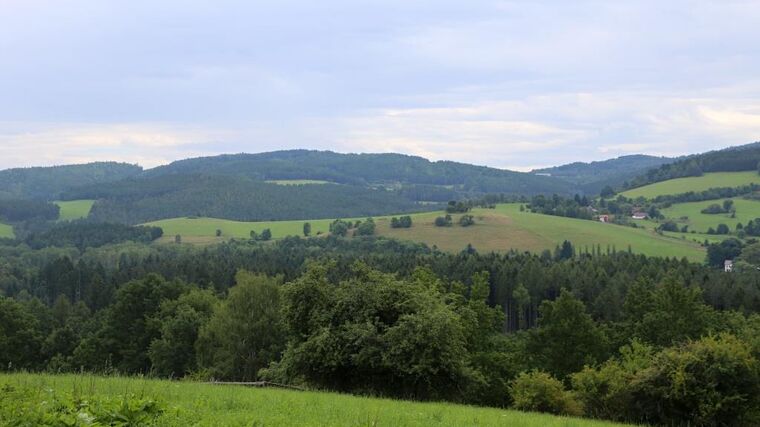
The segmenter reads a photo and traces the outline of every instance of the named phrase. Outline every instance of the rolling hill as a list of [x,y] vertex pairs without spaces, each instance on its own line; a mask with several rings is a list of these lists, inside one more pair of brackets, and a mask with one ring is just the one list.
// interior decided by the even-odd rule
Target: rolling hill
[[712,188],[731,187],[737,187],[753,183],[760,184],[760,174],[754,171],[736,172],[725,172],[707,173],[699,176],[679,178],[672,179],[651,184],[625,191],[621,194],[626,197],[634,199],[640,197],[651,199],[658,196],[682,194],[688,192],[697,192],[707,190]]
[[100,162],[87,164],[47,167],[38,167],[9,169],[0,171],[0,199],[37,199],[50,201],[58,198],[62,192],[80,186],[117,181],[140,174],[142,170],[140,166],[114,162]]
[[[599,245],[603,251],[610,250],[626,251],[630,245],[632,252],[656,256],[684,257],[697,262],[703,261],[705,254],[704,249],[693,241],[660,235],[651,231],[584,220],[521,212],[518,204],[502,204],[493,209],[476,209],[472,211],[477,223],[470,227],[435,227],[434,220],[441,212],[412,213],[413,227],[406,229],[390,227],[390,216],[376,217],[377,234],[381,236],[424,243],[448,252],[460,252],[469,242],[481,252],[514,250],[536,252],[553,249],[565,240],[571,241],[579,251],[590,250]],[[175,235],[180,234],[184,243],[210,243],[223,241],[232,238],[248,238],[251,230],[259,233],[266,228],[270,229],[274,238],[302,235],[303,221],[234,222],[209,218],[175,218],[145,224],[164,228],[163,242],[172,242]],[[313,234],[328,232],[330,220],[310,220]],[[217,229],[222,231],[222,237],[214,237]],[[453,215],[456,224],[459,215]]]
[[598,194],[604,186],[621,187],[626,181],[643,174],[649,170],[676,161],[674,158],[639,155],[629,155],[603,161],[597,161],[588,163],[577,162],[555,167],[533,170],[533,174],[547,174],[553,177],[564,180],[578,186],[587,194]]

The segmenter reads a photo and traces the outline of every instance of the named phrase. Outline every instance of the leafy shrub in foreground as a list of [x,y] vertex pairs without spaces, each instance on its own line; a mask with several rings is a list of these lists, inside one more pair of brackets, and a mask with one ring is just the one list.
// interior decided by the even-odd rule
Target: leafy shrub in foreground
[[510,389],[514,408],[519,410],[551,413],[556,414],[580,416],[583,412],[582,407],[572,394],[564,389],[563,384],[558,380],[547,373],[539,371],[522,372],[512,383]]

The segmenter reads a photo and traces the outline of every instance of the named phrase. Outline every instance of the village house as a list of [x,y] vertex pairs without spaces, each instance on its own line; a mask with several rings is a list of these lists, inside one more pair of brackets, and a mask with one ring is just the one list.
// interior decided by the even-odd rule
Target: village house
[[642,220],[647,219],[648,216],[647,213],[643,212],[634,212],[632,216],[632,219],[637,220]]

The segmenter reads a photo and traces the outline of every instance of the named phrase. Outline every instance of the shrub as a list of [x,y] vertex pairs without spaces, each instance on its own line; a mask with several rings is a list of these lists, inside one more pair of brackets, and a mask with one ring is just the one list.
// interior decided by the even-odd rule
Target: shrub
[[451,219],[450,215],[446,215],[445,217],[440,217],[442,216],[436,217],[436,218],[434,222],[435,226],[442,227],[450,226],[451,224]]
[[577,416],[582,414],[582,408],[580,404],[571,393],[565,390],[561,382],[547,373],[539,371],[522,372],[510,385],[510,392],[514,408],[518,410]]
[[728,334],[717,337],[708,337],[677,347],[669,348],[656,355],[651,366],[637,374],[632,384],[637,409],[649,423],[671,425],[687,423],[700,426],[727,425],[755,425],[759,422],[757,408],[760,403],[760,367],[747,344]]
[[701,210],[702,215],[703,214],[720,214],[728,212],[719,204],[711,204],[706,208]]
[[460,226],[465,227],[467,227],[475,224],[474,216],[470,215],[464,215],[460,218],[459,222]]

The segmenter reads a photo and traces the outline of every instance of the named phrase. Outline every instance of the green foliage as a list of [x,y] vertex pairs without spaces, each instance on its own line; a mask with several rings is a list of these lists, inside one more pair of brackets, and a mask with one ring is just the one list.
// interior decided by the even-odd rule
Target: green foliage
[[73,393],[60,393],[50,389],[38,390],[25,386],[4,385],[0,390],[0,424],[11,426],[36,426],[65,427],[105,426],[122,427],[167,425],[170,417],[164,416],[165,412],[164,405],[152,398],[130,394],[114,396],[83,396]]
[[368,218],[364,221],[356,228],[355,235],[360,236],[371,236],[375,234],[376,226],[374,221],[372,218]]
[[404,216],[399,217],[401,218],[393,217],[391,219],[391,228],[410,228],[412,225],[412,217],[408,215]]
[[352,224],[346,221],[338,219],[330,224],[329,230],[331,234],[337,236],[341,237],[345,237],[350,229]]
[[544,412],[556,414],[577,416],[583,413],[582,407],[572,394],[565,390],[562,383],[547,373],[538,371],[520,373],[510,385],[510,391],[515,409],[526,411]]
[[306,237],[310,236],[311,232],[311,225],[309,222],[305,222],[303,225],[303,235]]
[[554,301],[544,301],[540,307],[539,326],[532,338],[529,350],[537,357],[539,366],[546,371],[562,379],[579,370],[586,364],[592,364],[603,359],[607,353],[606,340],[591,317],[586,312],[585,305],[566,290],[562,290],[560,296]]
[[639,372],[631,385],[634,395],[635,408],[650,423],[668,425],[683,424],[685,420],[690,420],[690,424],[698,426],[729,425],[754,425],[760,421],[757,411],[760,393],[760,366],[747,345],[731,335],[706,337],[677,347],[667,349],[656,355],[650,367]]
[[31,369],[38,367],[39,353],[43,338],[40,333],[38,321],[19,303],[11,299],[0,296],[0,370]]
[[142,226],[133,227],[121,224],[99,223],[94,223],[84,220],[59,223],[49,230],[40,234],[31,234],[25,241],[32,247],[38,249],[51,246],[74,246],[81,250],[90,247],[98,247],[109,244],[131,241],[149,243],[163,235],[163,231],[160,227]]
[[440,216],[435,218],[434,222],[435,226],[440,227],[447,227],[452,225],[452,220],[451,216],[447,214],[446,216]]
[[0,219],[9,222],[17,222],[35,219],[42,220],[58,220],[60,207],[52,203],[40,201],[13,199],[4,200],[0,198]]
[[214,312],[210,320],[201,328],[196,346],[199,367],[209,373],[215,379],[256,380],[259,371],[278,359],[284,347],[285,339],[280,313],[280,279],[239,271],[236,276],[237,285],[231,289],[228,297]]
[[737,239],[730,238],[718,243],[710,244],[707,249],[707,264],[711,266],[720,268],[723,267],[725,260],[733,260],[741,254],[743,244]]
[[462,215],[459,220],[459,225],[463,227],[467,227],[475,224],[475,221],[473,215]]

